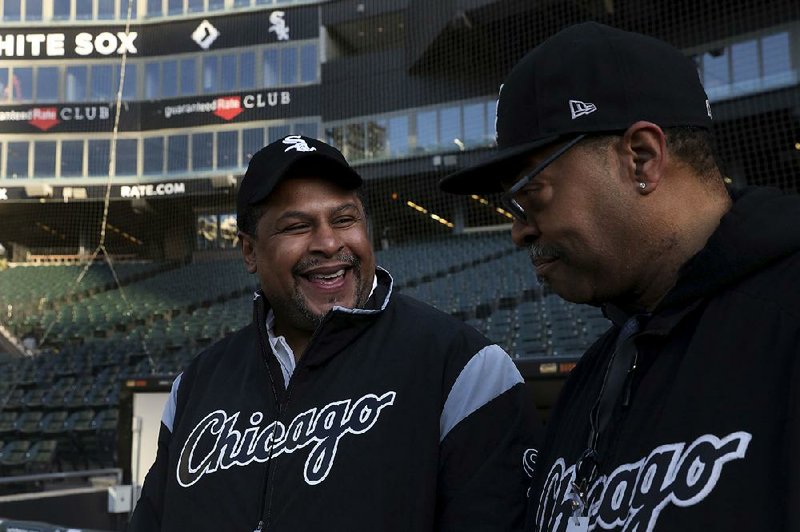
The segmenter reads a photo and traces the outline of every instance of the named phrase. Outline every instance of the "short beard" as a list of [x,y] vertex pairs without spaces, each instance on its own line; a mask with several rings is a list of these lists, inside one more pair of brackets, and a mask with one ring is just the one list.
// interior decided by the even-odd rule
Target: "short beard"
[[[296,282],[292,295],[290,311],[291,320],[303,329],[313,331],[317,329],[328,313],[316,314],[309,308],[300,292]],[[354,277],[355,285],[355,308],[360,308],[366,303],[365,292],[362,282],[363,277],[361,269],[361,261],[355,255],[347,254],[340,254],[335,257],[336,261],[347,263],[351,266],[350,271]],[[323,261],[316,259],[307,259],[299,262],[292,270],[295,274],[312,268]],[[335,303],[336,299],[331,299],[328,303]]]
[[[563,261],[563,256],[560,250],[553,246],[541,245],[534,243],[529,245],[528,252],[530,260],[535,272],[535,265],[534,261],[538,258],[547,257],[557,258]],[[544,286],[550,288],[550,285],[546,278],[541,277],[537,273],[536,278],[539,283]]]
[[533,262],[535,259],[543,257],[561,258],[562,256],[561,251],[557,248],[553,246],[545,246],[534,243],[528,247],[528,253],[531,261]]

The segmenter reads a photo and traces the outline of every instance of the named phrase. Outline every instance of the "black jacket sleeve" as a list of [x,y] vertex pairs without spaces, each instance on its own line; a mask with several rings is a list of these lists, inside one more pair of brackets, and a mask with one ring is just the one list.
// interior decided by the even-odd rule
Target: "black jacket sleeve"
[[442,532],[509,532],[523,529],[530,477],[542,434],[542,428],[529,390],[524,383],[520,382],[472,413],[457,424],[447,435],[441,445],[436,530]]

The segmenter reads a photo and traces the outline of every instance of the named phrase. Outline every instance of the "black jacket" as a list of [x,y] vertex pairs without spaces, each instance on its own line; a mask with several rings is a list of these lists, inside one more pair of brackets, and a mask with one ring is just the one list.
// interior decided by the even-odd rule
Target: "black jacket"
[[148,474],[129,530],[137,531],[253,531],[261,521],[263,530],[294,532],[322,530],[343,531],[501,531],[522,529],[528,477],[522,460],[534,446],[538,428],[532,404],[517,369],[505,353],[467,325],[420,302],[391,293],[391,277],[379,269],[378,285],[364,310],[333,309],[318,328],[285,389],[276,359],[269,347],[266,328],[267,303],[260,293],[255,296],[254,322],[198,356],[176,382],[162,425],[156,462]]
[[[678,282],[652,314],[635,317],[640,329],[627,342],[618,338],[621,325],[632,318],[609,306],[605,311],[615,324],[584,356],[567,381],[551,419],[534,478],[526,529],[563,532],[573,511],[572,482],[580,483],[597,463],[597,474],[588,485],[589,529],[636,532],[777,531],[800,530],[800,459],[800,369],[800,199],[768,189],[755,188],[733,193],[734,204],[704,248],[680,269]],[[589,441],[591,418],[598,427],[604,411],[610,412],[605,429],[599,431],[596,456],[585,454]],[[603,381],[616,391],[609,402],[598,401]],[[619,369],[609,364],[612,358],[630,361]]]

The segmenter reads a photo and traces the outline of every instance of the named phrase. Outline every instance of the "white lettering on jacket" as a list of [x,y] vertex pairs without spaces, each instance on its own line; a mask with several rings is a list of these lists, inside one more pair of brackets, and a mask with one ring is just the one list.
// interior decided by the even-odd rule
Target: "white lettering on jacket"
[[[391,391],[379,396],[370,393],[354,401],[349,399],[330,403],[319,409],[315,407],[298,414],[289,424],[288,428],[277,419],[262,428],[263,412],[253,412],[249,419],[250,427],[242,432],[234,428],[240,415],[240,411],[229,415],[223,410],[217,410],[208,414],[195,426],[183,446],[177,465],[177,480],[182,487],[189,487],[196,483],[205,475],[236,466],[246,466],[254,461],[264,463],[283,454],[290,454],[309,445],[313,445],[305,462],[304,477],[307,484],[315,486],[326,479],[332,467],[340,440],[347,434],[363,434],[372,428],[377,421],[382,410],[394,403],[396,392]],[[204,454],[197,448],[206,449],[210,446],[210,450]]]
[[[715,488],[726,463],[744,457],[752,437],[749,432],[733,432],[721,439],[713,435],[704,435],[689,444],[677,443],[658,446],[646,457],[634,463],[620,465],[609,474],[596,480],[588,492],[590,531],[598,528],[620,530],[624,532],[653,532],[662,509],[671,504],[680,507],[688,507],[699,503]],[[567,530],[568,519],[572,514],[571,487],[575,481],[575,466],[566,467],[563,458],[559,458],[550,469],[543,486],[536,518],[536,530],[557,532]]]

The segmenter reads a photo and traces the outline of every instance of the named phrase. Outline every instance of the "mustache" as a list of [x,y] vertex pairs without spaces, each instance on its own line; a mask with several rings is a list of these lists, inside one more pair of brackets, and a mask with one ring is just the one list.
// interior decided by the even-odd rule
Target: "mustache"
[[542,245],[535,243],[528,246],[528,253],[531,261],[541,258],[562,258],[562,253],[556,246]]
[[296,275],[300,275],[305,271],[311,268],[326,264],[332,262],[339,262],[347,264],[357,271],[360,266],[360,262],[359,258],[352,254],[348,253],[340,253],[328,259],[323,259],[315,257],[308,257],[297,262],[292,269],[292,273]]

